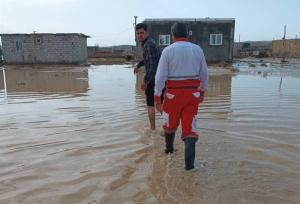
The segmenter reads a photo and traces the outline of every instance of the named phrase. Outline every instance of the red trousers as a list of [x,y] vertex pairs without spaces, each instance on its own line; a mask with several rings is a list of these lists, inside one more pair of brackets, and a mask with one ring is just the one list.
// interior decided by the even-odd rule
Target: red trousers
[[166,84],[166,90],[164,95],[163,110],[163,127],[166,133],[170,133],[175,132],[181,121],[182,128],[182,139],[189,137],[198,137],[196,129],[196,119],[199,105],[200,101],[200,92],[197,88],[201,85],[199,80],[181,80],[175,81],[168,80]]

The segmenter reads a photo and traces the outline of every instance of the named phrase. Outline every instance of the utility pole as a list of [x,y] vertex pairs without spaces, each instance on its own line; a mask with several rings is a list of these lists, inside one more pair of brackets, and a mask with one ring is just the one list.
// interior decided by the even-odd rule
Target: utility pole
[[287,39],[286,38],[286,25],[284,25],[284,33],[283,40]]
[[238,48],[238,56],[241,57],[241,48],[240,39],[240,35],[239,33],[239,37]]
[[282,39],[283,39],[283,59],[281,60],[283,63],[286,62],[287,53],[286,48],[286,25],[284,25],[284,35]]
[[134,16],[135,21],[134,22],[134,27],[135,41],[136,46],[135,53],[135,59],[139,58],[138,57],[138,43],[135,29],[136,27],[137,21],[137,17],[139,16]]

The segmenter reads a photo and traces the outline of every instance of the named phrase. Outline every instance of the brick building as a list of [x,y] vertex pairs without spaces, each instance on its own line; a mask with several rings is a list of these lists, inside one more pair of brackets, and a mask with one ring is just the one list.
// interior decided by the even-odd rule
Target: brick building
[[87,39],[89,36],[79,33],[58,33],[54,34],[48,33],[35,33],[31,34],[0,34],[2,43],[2,47],[4,62],[7,64],[83,64],[87,62]]

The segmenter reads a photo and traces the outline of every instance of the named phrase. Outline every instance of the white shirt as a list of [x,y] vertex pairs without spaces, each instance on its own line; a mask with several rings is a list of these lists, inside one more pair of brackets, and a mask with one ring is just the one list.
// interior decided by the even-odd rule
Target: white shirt
[[195,79],[199,79],[201,82],[200,88],[206,92],[208,88],[208,70],[207,65],[203,51],[199,46],[190,42],[182,41],[177,41],[164,49],[161,56],[158,66],[155,78],[155,95],[160,96],[165,85],[166,80],[180,80]]

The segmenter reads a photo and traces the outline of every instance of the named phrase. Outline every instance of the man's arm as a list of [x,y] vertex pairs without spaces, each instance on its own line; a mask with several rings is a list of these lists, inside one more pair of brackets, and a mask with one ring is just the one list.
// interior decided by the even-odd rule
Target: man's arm
[[200,67],[199,78],[201,82],[199,89],[200,89],[200,102],[201,104],[204,100],[205,93],[208,89],[208,69],[204,54],[203,53],[202,51],[202,57],[200,63]]
[[200,67],[199,78],[201,82],[200,89],[205,92],[208,90],[208,69],[204,54],[203,53],[202,51],[202,58],[200,62]]
[[159,53],[157,53],[157,49],[152,45],[146,43],[144,46],[144,54],[145,58],[144,61],[146,68],[146,73],[144,79],[145,83],[150,84],[148,83],[154,82],[155,78],[156,71],[157,67],[157,61],[159,57]]

